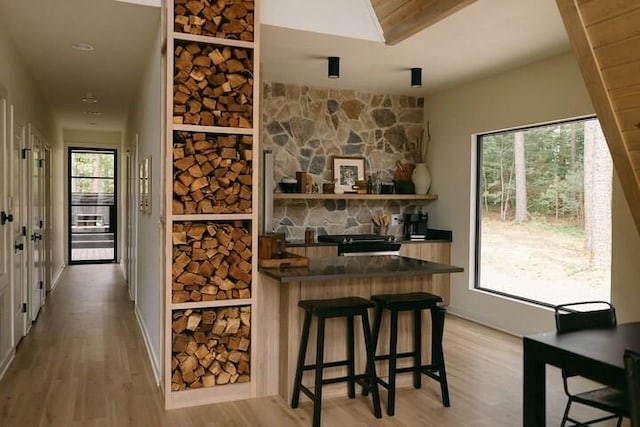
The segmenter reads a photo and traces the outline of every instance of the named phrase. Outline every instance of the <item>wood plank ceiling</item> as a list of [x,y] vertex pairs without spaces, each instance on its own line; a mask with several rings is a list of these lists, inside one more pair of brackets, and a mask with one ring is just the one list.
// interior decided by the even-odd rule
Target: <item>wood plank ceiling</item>
[[640,232],[640,19],[640,0],[556,0],[598,117],[611,152],[613,161],[636,225],[636,229]]
[[404,40],[425,28],[430,26],[476,1],[477,0],[371,0],[372,5],[377,16],[384,34],[386,44],[390,45],[394,45]]

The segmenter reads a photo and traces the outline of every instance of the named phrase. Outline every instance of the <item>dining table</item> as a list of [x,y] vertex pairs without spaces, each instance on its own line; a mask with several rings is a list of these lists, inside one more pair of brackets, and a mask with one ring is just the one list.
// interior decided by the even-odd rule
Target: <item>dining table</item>
[[574,373],[602,384],[623,390],[627,389],[623,356],[626,347],[640,352],[640,322],[620,324],[611,328],[589,329],[562,333],[548,332],[525,336],[523,340],[523,427],[541,427],[546,425],[545,389],[546,385],[545,365],[550,365],[563,369],[569,369]]

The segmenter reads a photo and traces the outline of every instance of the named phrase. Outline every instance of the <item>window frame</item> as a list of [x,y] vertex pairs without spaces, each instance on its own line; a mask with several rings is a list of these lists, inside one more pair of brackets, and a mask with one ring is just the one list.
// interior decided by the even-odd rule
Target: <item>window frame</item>
[[595,115],[587,115],[578,117],[558,120],[537,124],[509,128],[501,130],[481,133],[475,135],[476,162],[475,179],[475,216],[474,223],[475,227],[474,238],[473,290],[480,291],[542,307],[555,308],[554,304],[528,298],[523,296],[511,294],[506,292],[481,286],[480,280],[481,270],[480,266],[481,258],[482,207],[482,201],[481,192],[483,159],[482,138],[510,133],[563,124],[582,122],[599,118]]

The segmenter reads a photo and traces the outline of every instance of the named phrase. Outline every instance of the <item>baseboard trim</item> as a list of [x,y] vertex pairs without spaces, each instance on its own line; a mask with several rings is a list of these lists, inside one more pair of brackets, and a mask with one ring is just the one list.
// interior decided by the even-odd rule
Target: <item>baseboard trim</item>
[[56,273],[53,281],[50,288],[49,292],[53,292],[57,286],[59,282],[63,272],[66,266],[65,264],[61,264],[58,269]]
[[160,387],[161,379],[160,370],[158,364],[158,360],[153,350],[149,336],[146,328],[142,319],[141,313],[139,311],[137,304],[135,306],[135,314],[143,339],[150,361],[155,380],[156,380],[156,385]]
[[15,357],[15,347],[13,347],[8,353],[4,360],[3,359],[0,363],[0,379],[1,381]]

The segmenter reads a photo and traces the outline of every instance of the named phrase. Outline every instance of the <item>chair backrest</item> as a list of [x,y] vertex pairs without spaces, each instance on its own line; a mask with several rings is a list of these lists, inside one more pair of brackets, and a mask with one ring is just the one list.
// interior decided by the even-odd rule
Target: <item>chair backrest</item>
[[555,306],[555,315],[556,329],[558,333],[562,333],[588,329],[606,328],[615,327],[617,323],[615,311],[614,307],[610,303],[603,301],[586,301],[582,302],[572,303]]
[[631,421],[631,427],[640,427],[640,352],[627,349],[624,354],[624,359],[628,391],[629,409]]

